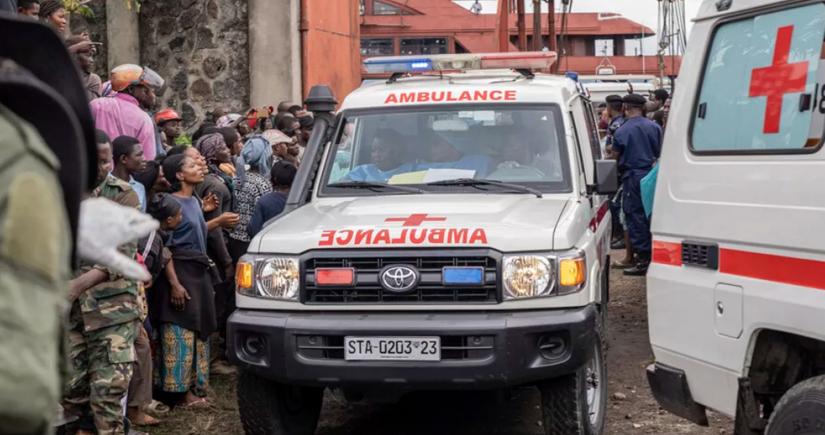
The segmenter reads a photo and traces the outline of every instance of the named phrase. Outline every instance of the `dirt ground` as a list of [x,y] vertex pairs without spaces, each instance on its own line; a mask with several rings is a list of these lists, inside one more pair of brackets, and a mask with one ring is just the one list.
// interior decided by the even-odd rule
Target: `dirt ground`
[[[474,434],[542,435],[538,392],[531,388],[515,390],[510,399],[502,402],[493,394],[467,393],[425,393],[410,395],[393,405],[348,404],[334,394],[327,393],[317,435],[431,435],[435,434],[466,435]],[[653,359],[648,339],[644,278],[629,278],[614,270],[611,275],[611,295],[609,326],[608,375],[609,391],[607,435],[661,434],[665,435],[680,434],[699,435],[732,434],[732,422],[726,417],[709,412],[710,428],[700,427],[661,410],[651,395],[647,384],[644,369]],[[153,435],[193,435],[210,434],[243,435],[235,400],[234,379],[225,377],[212,380],[213,406],[204,410],[176,410],[165,416],[162,426],[143,429]],[[614,258],[621,253],[614,251]]]

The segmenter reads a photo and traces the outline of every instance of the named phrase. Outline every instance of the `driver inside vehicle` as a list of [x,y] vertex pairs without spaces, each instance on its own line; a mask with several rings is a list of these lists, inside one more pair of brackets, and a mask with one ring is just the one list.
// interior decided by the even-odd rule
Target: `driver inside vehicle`
[[351,181],[386,182],[395,175],[413,171],[412,164],[403,162],[403,150],[402,145],[404,140],[402,136],[394,130],[388,129],[377,130],[372,146],[371,155],[372,163],[358,166],[346,175],[345,179]]
[[497,171],[491,175],[492,179],[500,175],[509,174],[515,176],[519,171],[523,177],[525,172],[532,172],[535,177],[544,180],[561,180],[561,171],[556,162],[550,155],[551,146],[534,134],[516,134],[506,134],[503,141],[502,156],[502,162],[497,165]]
[[486,177],[491,160],[489,156],[476,154],[465,155],[454,145],[441,135],[434,133],[428,139],[427,149],[428,153],[428,163],[418,164],[418,170],[437,169],[453,169],[474,170],[476,178],[482,178]]

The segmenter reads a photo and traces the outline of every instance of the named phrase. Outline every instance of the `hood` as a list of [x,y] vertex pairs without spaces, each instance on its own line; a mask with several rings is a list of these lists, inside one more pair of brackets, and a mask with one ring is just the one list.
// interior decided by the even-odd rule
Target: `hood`
[[530,195],[409,195],[322,199],[306,205],[272,223],[253,240],[249,252],[295,254],[315,249],[342,249],[451,247],[489,247],[503,252],[552,250],[555,228],[569,199],[563,195],[540,198]]

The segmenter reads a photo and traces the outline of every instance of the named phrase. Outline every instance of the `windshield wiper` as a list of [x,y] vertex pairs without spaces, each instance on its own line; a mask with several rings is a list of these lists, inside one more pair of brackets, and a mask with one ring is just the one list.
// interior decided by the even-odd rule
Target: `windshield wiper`
[[347,181],[343,182],[339,182],[327,185],[328,187],[339,188],[366,189],[377,191],[385,188],[403,192],[416,193],[421,194],[426,193],[424,190],[416,188],[397,185],[392,185],[383,183],[364,181]]
[[469,186],[473,187],[482,186],[495,186],[514,190],[525,193],[531,193],[535,195],[539,198],[542,198],[542,193],[538,190],[523,185],[506,183],[483,179],[460,178],[462,179],[449,180],[427,183],[427,185],[438,186]]

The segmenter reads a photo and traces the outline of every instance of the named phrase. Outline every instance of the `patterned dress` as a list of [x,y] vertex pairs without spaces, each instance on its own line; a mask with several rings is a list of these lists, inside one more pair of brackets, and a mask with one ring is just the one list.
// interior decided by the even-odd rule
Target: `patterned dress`
[[239,224],[231,230],[229,234],[231,238],[243,242],[250,242],[251,240],[248,234],[248,226],[253,215],[255,206],[260,198],[272,191],[271,182],[258,173],[246,172],[243,180],[235,178],[235,199],[234,201],[235,211],[239,216]]

